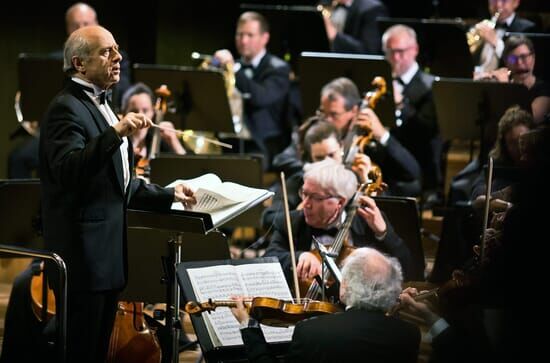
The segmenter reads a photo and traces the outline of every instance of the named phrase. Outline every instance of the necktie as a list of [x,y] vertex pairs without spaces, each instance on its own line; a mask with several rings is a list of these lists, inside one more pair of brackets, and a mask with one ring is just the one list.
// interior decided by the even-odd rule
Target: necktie
[[406,85],[403,80],[399,77],[397,77],[393,79],[398,82],[398,83],[404,87],[405,85],[406,87]]
[[242,69],[247,78],[252,79],[254,75],[254,67],[250,64],[248,64],[242,63],[241,66]]

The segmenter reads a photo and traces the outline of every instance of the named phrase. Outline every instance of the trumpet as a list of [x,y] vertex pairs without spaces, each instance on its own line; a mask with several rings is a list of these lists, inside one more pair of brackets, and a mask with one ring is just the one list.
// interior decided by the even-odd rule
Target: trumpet
[[[474,54],[480,47],[483,43],[483,39],[477,30],[476,26],[472,26],[466,34],[468,46],[471,54]],[[500,11],[497,11],[490,19],[486,19],[481,22],[485,24],[494,29],[496,25],[498,19],[500,15]]]

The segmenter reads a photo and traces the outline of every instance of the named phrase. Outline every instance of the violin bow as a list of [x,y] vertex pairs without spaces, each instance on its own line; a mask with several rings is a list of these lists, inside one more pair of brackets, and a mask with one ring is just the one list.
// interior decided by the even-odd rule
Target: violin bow
[[486,189],[484,210],[483,219],[483,224],[481,246],[481,261],[484,261],[485,256],[486,244],[486,231],[488,226],[488,222],[490,207],[491,195],[493,172],[493,158],[489,156],[488,165],[488,173]]
[[294,245],[293,237],[291,227],[290,214],[288,204],[288,199],[286,187],[285,176],[284,172],[281,172],[280,175],[283,194],[284,206],[285,217],[288,234],[289,246],[291,258],[291,262],[293,274],[293,279],[295,291],[295,302],[300,301],[300,292],[297,272],[295,252]]

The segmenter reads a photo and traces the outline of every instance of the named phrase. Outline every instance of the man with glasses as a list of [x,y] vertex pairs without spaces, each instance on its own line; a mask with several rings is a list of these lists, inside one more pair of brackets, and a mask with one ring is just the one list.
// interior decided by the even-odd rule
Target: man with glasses
[[[304,183],[298,194],[302,199],[303,209],[291,212],[290,216],[297,263],[297,273],[300,280],[310,279],[321,274],[321,263],[313,253],[312,237],[316,237],[323,245],[331,245],[346,216],[350,211],[345,211],[347,204],[353,197],[358,187],[357,179],[353,172],[347,169],[340,163],[327,157],[322,161],[309,164],[304,167]],[[386,217],[378,208],[375,201],[368,196],[364,195],[358,199],[359,207],[350,227],[347,240],[351,246],[360,247],[369,246],[398,258],[406,277],[410,259],[410,251],[403,241],[395,232]],[[274,224],[274,231],[265,255],[278,257],[288,281],[292,281],[291,261],[288,234],[283,218],[279,218]]]
[[422,185],[425,192],[427,201],[435,201],[437,197],[437,190],[441,187],[442,177],[440,167],[440,163],[442,144],[440,137],[432,95],[432,84],[435,77],[424,72],[420,68],[416,60],[419,50],[415,31],[407,26],[399,24],[387,29],[382,38],[383,48],[387,60],[392,67],[394,101],[396,106],[396,123],[391,132],[413,155],[419,163],[422,170]]
[[498,10],[499,14],[497,22],[494,28],[487,22],[483,21],[475,25],[476,30],[484,41],[484,44],[477,53],[474,54],[475,64],[477,64],[476,73],[491,71],[497,69],[501,57],[504,49],[504,44],[503,37],[506,32],[531,32],[535,31],[535,23],[517,16],[516,10],[520,4],[520,0],[488,0],[488,9],[492,18]]

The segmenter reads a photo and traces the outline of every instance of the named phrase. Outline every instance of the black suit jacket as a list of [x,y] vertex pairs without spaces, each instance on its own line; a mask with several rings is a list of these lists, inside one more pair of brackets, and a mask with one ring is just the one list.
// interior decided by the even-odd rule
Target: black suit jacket
[[439,131],[432,91],[432,85],[435,77],[424,72],[419,69],[412,79],[405,87],[403,91],[404,105],[401,114],[402,126],[392,128],[392,133],[401,143],[406,148],[410,151],[417,160],[422,170],[424,187],[434,188],[441,180],[441,174],[439,168],[439,160],[441,156],[441,148],[439,136]]
[[[285,362],[394,362],[404,363],[417,361],[420,338],[420,330],[414,325],[396,318],[385,316],[384,312],[353,309],[344,312],[316,317],[299,322],[296,326]],[[247,350],[248,357],[251,362],[275,362],[274,357],[270,354],[260,329],[256,328],[248,328],[241,331],[242,336]]]
[[377,54],[381,52],[381,37],[376,20],[377,17],[389,16],[384,4],[377,0],[354,0],[348,11],[344,27],[343,32],[338,32],[332,44],[332,50],[336,52],[349,53],[360,53]]
[[[75,291],[92,291],[120,289],[125,285],[127,272],[126,263],[126,211],[129,201],[134,202],[134,206],[157,210],[169,210],[173,197],[173,190],[145,184],[142,179],[132,179],[126,191],[124,190],[121,154],[119,148],[122,141],[97,108],[93,102],[75,82],[70,81],[52,102],[41,124],[40,155],[43,230],[46,248],[59,254],[67,262],[69,289]],[[130,168],[133,163],[132,147],[130,143],[128,150]]]
[[519,17],[517,13],[512,22],[507,29],[508,32],[534,32],[538,29],[536,29],[536,24],[530,20]]
[[[245,122],[255,140],[260,143],[268,138],[281,137],[285,137],[288,144],[290,133],[290,129],[287,123],[288,99],[290,84],[289,76],[290,72],[289,64],[267,52],[260,62],[257,68],[254,69],[252,78],[246,77],[247,70],[241,68],[236,74],[236,86],[243,95],[244,105],[244,114]],[[285,144],[281,148],[281,150],[287,145]]]
[[[395,232],[391,224],[383,213],[387,226],[387,235],[382,241],[378,241],[374,236],[374,234],[368,225],[359,215],[354,218],[349,232],[351,236],[354,246],[359,247],[369,246],[395,257],[399,260],[406,280],[408,268],[410,266],[411,252],[403,241]],[[292,281],[291,274],[291,262],[287,230],[284,217],[283,215],[275,220],[274,229],[269,245],[266,250],[265,256],[277,256],[286,275],[288,281]],[[303,211],[291,211],[291,222],[294,242],[296,253],[296,259],[298,259],[301,253],[310,251],[312,240],[312,236],[315,232],[313,228],[306,223]]]

